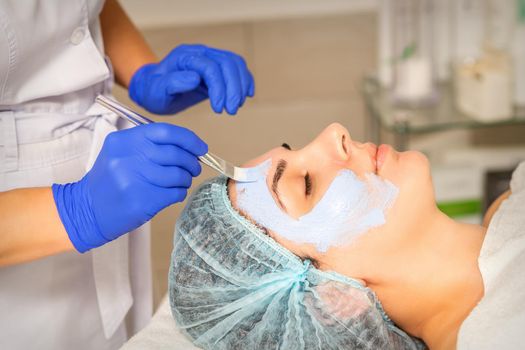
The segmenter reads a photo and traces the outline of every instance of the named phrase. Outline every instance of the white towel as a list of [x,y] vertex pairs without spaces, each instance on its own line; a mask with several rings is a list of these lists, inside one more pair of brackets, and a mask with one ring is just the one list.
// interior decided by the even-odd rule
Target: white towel
[[157,350],[178,349],[189,350],[200,349],[193,345],[189,339],[178,329],[171,313],[168,297],[165,295],[157,311],[148,325],[141,331],[130,339],[120,350]]
[[485,292],[484,296],[463,323],[459,331],[457,345],[457,350],[470,349],[482,350],[487,349],[495,349],[508,350],[525,348],[525,162],[522,162],[514,172],[510,185],[512,194],[501,205],[493,217],[488,228],[478,261],[484,284]]

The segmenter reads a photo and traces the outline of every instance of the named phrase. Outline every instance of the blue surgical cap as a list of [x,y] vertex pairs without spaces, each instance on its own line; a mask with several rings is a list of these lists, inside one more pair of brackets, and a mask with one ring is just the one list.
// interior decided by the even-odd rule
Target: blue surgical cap
[[303,261],[277,243],[233,208],[227,193],[226,178],[219,177],[206,182],[197,189],[189,200],[177,223],[169,277],[169,294],[172,313],[178,325],[192,340],[194,344],[205,349],[422,349],[426,346],[419,340],[411,337],[394,325],[385,313],[375,293],[355,280],[336,273],[318,270],[307,260]]

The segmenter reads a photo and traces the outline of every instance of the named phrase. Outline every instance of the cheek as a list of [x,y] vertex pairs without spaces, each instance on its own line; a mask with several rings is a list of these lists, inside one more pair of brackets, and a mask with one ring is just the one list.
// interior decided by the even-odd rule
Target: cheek
[[402,155],[405,159],[402,158],[403,167],[402,169],[404,186],[413,192],[419,192],[423,198],[427,198],[430,194],[433,198],[433,189],[428,158],[420,152],[412,151],[411,152],[407,152]]
[[306,257],[310,257],[314,258],[316,254],[316,250],[315,245],[311,244],[303,243],[298,243],[291,240],[287,239],[273,230],[268,230],[269,236],[273,239],[280,245],[297,256],[302,258]]

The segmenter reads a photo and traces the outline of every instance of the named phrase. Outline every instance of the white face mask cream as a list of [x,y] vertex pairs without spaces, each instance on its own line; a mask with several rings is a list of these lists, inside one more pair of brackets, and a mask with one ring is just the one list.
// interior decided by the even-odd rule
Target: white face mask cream
[[268,160],[261,164],[261,178],[256,182],[236,184],[238,207],[259,224],[294,242],[314,244],[319,252],[325,252],[331,246],[348,244],[359,235],[372,228],[385,224],[385,212],[393,203],[398,193],[398,188],[388,181],[382,179],[374,174],[367,174],[364,180],[357,177],[355,173],[347,169],[341,170],[335,178],[321,199],[311,211],[297,219],[292,218],[279,207],[274,200],[266,183],[266,177],[272,161]]

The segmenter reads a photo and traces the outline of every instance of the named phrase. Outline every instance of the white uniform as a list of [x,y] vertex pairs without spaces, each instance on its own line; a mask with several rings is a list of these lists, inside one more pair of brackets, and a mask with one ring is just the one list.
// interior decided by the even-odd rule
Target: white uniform
[[[0,191],[24,187],[49,186],[54,182],[63,183],[79,180],[93,162],[105,136],[117,128],[117,117],[93,105],[95,96],[100,93],[109,95],[112,81],[110,65],[104,59],[102,39],[98,17],[102,6],[102,1],[75,0],[1,0],[0,5]],[[142,227],[138,231],[85,254],[70,252],[0,269],[0,349],[114,349],[119,347],[127,338],[146,324],[151,316],[152,304],[149,227]],[[124,320],[127,314],[127,330]]]

